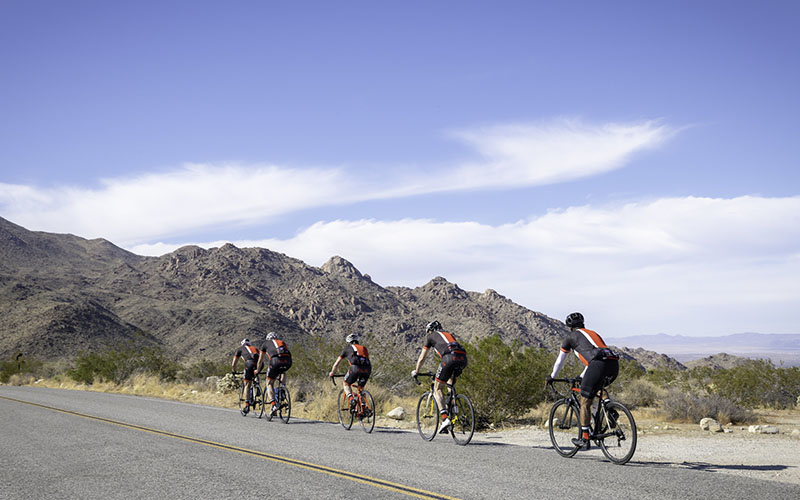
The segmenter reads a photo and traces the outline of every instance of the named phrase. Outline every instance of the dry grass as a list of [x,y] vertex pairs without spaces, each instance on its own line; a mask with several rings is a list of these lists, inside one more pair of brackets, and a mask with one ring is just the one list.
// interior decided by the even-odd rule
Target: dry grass
[[[225,408],[236,408],[238,397],[236,391],[224,393],[205,383],[186,383],[164,382],[152,375],[137,374],[120,384],[98,381],[91,385],[78,383],[67,377],[59,377],[35,380],[31,375],[13,375],[9,381],[9,385],[25,385],[72,390],[81,390],[125,394],[159,398]],[[302,400],[297,399],[289,381],[289,389],[293,399],[292,415],[304,419],[336,422],[337,418],[336,398],[341,387],[339,383],[335,387],[326,380],[313,384],[311,388],[306,388]],[[403,406],[410,415],[414,414],[417,398],[401,398],[380,387],[372,387],[367,386],[375,401],[379,425],[406,426],[384,417],[386,413],[399,406]]]

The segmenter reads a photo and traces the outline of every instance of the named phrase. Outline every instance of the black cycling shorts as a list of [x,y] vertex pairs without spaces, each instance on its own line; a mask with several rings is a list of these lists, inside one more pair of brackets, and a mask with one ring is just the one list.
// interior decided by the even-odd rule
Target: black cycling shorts
[[619,364],[617,360],[613,359],[594,359],[589,364],[581,383],[581,393],[583,397],[590,398],[595,396],[599,390],[611,384],[617,377],[619,370]]
[[446,383],[452,377],[456,377],[460,376],[463,370],[467,365],[467,359],[466,352],[458,350],[459,351],[453,351],[442,356],[442,361],[436,372],[435,378],[441,383]]
[[351,365],[343,381],[348,385],[352,385],[355,383],[359,387],[363,388],[370,377],[371,371],[371,365]]
[[270,359],[269,368],[267,372],[267,378],[270,380],[275,380],[279,376],[287,371],[292,365],[292,360],[291,356],[275,356]]
[[257,361],[258,360],[251,360],[253,359],[245,361],[245,368],[243,377],[245,381],[252,381],[254,377],[254,373]]

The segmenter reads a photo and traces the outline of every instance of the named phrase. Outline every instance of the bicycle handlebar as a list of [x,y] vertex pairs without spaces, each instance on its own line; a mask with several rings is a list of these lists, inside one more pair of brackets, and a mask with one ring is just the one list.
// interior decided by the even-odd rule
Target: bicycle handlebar
[[431,372],[419,372],[412,378],[414,378],[417,384],[417,385],[421,385],[421,383],[418,379],[418,377],[422,376],[434,378],[435,374]]
[[331,379],[332,385],[336,386],[335,382],[335,378],[339,378],[344,377],[347,375],[345,374],[335,374],[331,376],[328,377]]

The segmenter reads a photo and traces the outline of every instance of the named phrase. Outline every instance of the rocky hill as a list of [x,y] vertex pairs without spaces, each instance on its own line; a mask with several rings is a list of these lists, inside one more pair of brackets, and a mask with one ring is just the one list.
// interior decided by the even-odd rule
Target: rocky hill
[[685,365],[689,368],[705,367],[715,369],[728,369],[745,364],[750,360],[746,358],[725,353],[721,353],[703,358],[685,362]]
[[[335,256],[319,268],[263,248],[238,248],[230,244],[209,250],[190,245],[159,257],[142,257],[126,251],[105,240],[87,240],[71,235],[33,232],[0,218],[0,359],[20,351],[40,358],[59,358],[128,341],[144,345],[155,344],[173,351],[176,358],[230,356],[242,337],[261,337],[270,331],[279,331],[295,342],[314,337],[338,339],[353,331],[369,335],[382,347],[406,354],[417,350],[426,322],[436,319],[460,337],[470,341],[498,333],[504,341],[556,350],[566,327],[559,321],[523,307],[490,289],[482,293],[466,291],[438,276],[420,288],[381,287],[343,258]],[[658,354],[641,352],[638,357],[645,366]]]

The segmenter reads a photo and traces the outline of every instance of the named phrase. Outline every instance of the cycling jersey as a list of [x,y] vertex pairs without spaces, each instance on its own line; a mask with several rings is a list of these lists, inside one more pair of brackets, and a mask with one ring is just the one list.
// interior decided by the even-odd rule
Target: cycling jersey
[[243,377],[245,381],[249,381],[253,379],[256,366],[259,356],[259,350],[255,347],[248,343],[238,349],[235,354],[234,358],[234,362],[240,357],[244,360],[245,368]]
[[292,357],[287,345],[283,340],[276,339],[267,340],[262,344],[261,351],[265,353],[269,360],[269,368],[267,372],[267,378],[274,381],[279,376],[287,371],[292,365]]
[[423,349],[428,349],[432,347],[440,358],[452,352],[459,352],[465,354],[464,350],[451,333],[440,331],[434,331],[428,335],[424,344]]
[[370,377],[371,371],[371,365],[367,348],[358,344],[349,344],[343,351],[339,358],[347,359],[350,366],[346,375],[345,374],[344,382],[349,385],[357,384],[362,389]]
[[618,359],[618,355],[611,350],[605,343],[598,333],[584,328],[580,328],[572,331],[566,336],[561,346],[561,352],[568,353],[571,351],[580,359],[583,364],[588,366],[589,362],[594,359]]
[[241,357],[245,362],[250,361],[257,361],[259,356],[259,350],[255,347],[248,343],[238,349],[235,354],[235,358]]
[[277,339],[273,339],[271,340],[267,340],[263,343],[260,350],[267,354],[269,360],[276,356],[283,357],[287,357],[291,358],[291,354],[289,350],[288,346],[283,340]]
[[579,328],[569,332],[562,343],[559,355],[554,365],[551,375],[555,379],[562,367],[569,352],[573,352],[585,366],[582,373],[581,394],[585,397],[592,397],[600,388],[613,382],[618,373],[618,362],[619,356],[607,346],[598,333],[584,328]]
[[345,358],[351,365],[370,366],[369,354],[367,348],[358,344],[351,344],[346,346],[339,358]]
[[467,363],[467,357],[466,352],[451,333],[440,331],[433,331],[427,337],[423,349],[428,349],[433,348],[442,361],[436,372],[435,378],[441,383],[446,383],[452,377],[459,377]]

